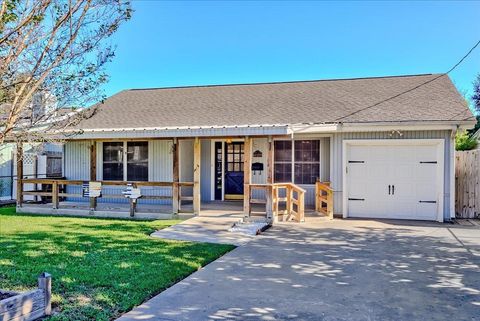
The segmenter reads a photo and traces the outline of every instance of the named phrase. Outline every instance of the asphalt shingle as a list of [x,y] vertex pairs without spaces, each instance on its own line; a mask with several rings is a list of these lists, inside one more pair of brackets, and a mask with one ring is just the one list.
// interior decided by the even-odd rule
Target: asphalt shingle
[[78,127],[85,129],[158,128],[227,126],[244,125],[277,125],[311,123],[335,123],[425,121],[461,121],[474,119],[465,101],[445,74],[420,75],[352,79],[230,85],[124,90],[107,99],[98,109],[97,113],[92,117],[83,121]]

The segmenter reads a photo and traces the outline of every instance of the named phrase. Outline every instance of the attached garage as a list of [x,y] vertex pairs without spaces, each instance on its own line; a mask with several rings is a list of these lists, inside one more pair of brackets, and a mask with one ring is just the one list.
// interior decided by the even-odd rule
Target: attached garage
[[344,141],[343,152],[343,167],[345,192],[343,197],[344,209],[344,217],[426,220],[443,221],[444,167],[444,139],[395,139],[393,140],[352,140]]

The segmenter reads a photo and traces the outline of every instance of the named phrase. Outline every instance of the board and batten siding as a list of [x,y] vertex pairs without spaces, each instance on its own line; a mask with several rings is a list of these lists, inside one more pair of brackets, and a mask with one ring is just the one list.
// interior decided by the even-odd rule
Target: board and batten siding
[[444,219],[450,220],[450,190],[451,150],[452,145],[451,130],[433,130],[431,131],[401,131],[402,135],[390,132],[352,132],[338,133],[333,135],[331,143],[331,147],[332,155],[331,160],[332,164],[331,169],[331,185],[334,190],[334,213],[339,215],[343,213],[343,204],[342,200],[343,194],[343,144],[344,140],[353,140],[366,139],[370,140],[381,139],[444,139],[445,144],[444,159]]
[[[149,144],[148,159],[149,157],[149,181],[156,181],[171,182],[173,175],[172,141],[166,140],[151,140]],[[90,155],[90,142],[86,141],[70,141],[65,144],[65,179],[89,181],[90,165],[89,161]],[[144,187],[141,192],[145,195],[167,196],[171,194],[171,187],[160,188]],[[103,142],[97,142],[97,179],[102,181],[103,177],[102,167],[103,157]],[[102,189],[102,193],[106,195],[111,194],[120,194],[123,187],[107,186]],[[112,199],[105,199],[99,198],[98,202],[119,203],[128,203],[127,199],[118,198]],[[145,204],[153,203],[158,204],[167,204],[172,202],[169,200],[141,200],[140,198],[139,202]],[[81,193],[81,186],[67,186],[68,193]],[[68,198],[69,201],[87,201],[87,198]]]

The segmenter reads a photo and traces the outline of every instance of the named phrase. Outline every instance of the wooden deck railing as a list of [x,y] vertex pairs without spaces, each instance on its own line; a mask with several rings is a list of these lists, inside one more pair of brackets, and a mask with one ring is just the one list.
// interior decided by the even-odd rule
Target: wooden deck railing
[[[252,208],[252,204],[265,204],[267,218],[275,220],[280,215],[285,215],[287,221],[292,219],[298,222],[303,222],[305,219],[305,190],[298,186],[292,183],[274,183],[272,184],[245,184],[245,197],[246,197],[244,210],[246,215],[250,216]],[[252,192],[255,190],[263,190],[265,194],[265,199],[260,199],[252,198]],[[285,210],[280,210],[280,203],[285,203]],[[280,196],[281,194],[285,194],[285,196]]]
[[315,208],[316,212],[322,213],[326,215],[331,219],[333,219],[333,190],[330,186],[330,182],[323,182],[317,181],[315,191]]
[[[79,198],[83,197],[82,193],[67,193],[65,186],[81,186],[87,181],[79,180],[51,179],[22,179],[20,184],[34,184],[34,190],[26,191],[22,188],[17,198],[17,206],[22,206],[23,202],[23,196],[28,195],[50,197],[53,209],[59,209],[60,198],[64,197]],[[182,201],[193,201],[193,196],[186,196],[182,195],[182,188],[195,186],[193,182],[158,182],[136,181],[94,181],[102,184],[102,189],[106,186],[122,186],[127,187],[128,184],[135,188],[148,187],[169,187],[173,189],[171,195],[142,195],[141,199],[160,200],[167,199],[171,199],[174,212],[181,213],[190,213],[181,210]],[[125,195],[121,194],[102,194],[101,198],[106,199],[125,199]],[[136,210],[136,202],[130,199],[130,215],[133,216]],[[90,210],[96,210],[96,198],[91,196]],[[48,191],[37,189],[38,184],[52,186]]]

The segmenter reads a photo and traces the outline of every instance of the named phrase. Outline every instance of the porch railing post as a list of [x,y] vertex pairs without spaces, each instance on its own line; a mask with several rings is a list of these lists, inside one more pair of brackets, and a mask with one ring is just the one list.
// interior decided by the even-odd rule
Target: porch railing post
[[58,209],[59,205],[59,185],[57,180],[54,180],[52,184],[52,205],[53,209]]
[[[92,140],[90,148],[90,181],[96,181],[97,178],[96,173],[96,163],[97,159],[96,155],[97,153],[96,146],[96,142]],[[97,204],[97,198],[95,197],[90,197],[90,209],[92,210],[96,210]]]
[[16,168],[17,180],[17,188],[16,192],[17,204],[18,207],[22,207],[23,201],[23,151],[23,147],[22,142],[17,142],[16,160],[16,164],[17,170]]
[[200,187],[201,179],[201,143],[199,137],[195,137],[194,144],[194,175],[193,198],[193,210],[195,215],[200,215],[201,199],[201,191]]
[[174,215],[177,215],[179,212],[179,184],[178,186],[179,178],[179,151],[178,140],[175,138],[173,141],[172,147],[173,157],[173,171],[172,178],[173,176],[172,195],[172,210]]
[[250,203],[251,192],[250,188],[251,178],[252,148],[252,138],[247,136],[246,136],[244,140],[244,216],[249,217],[251,212]]

